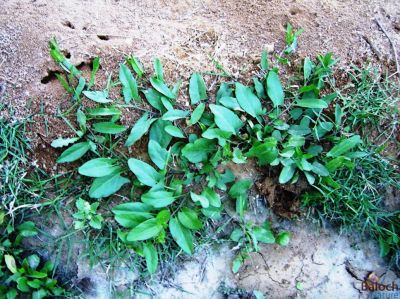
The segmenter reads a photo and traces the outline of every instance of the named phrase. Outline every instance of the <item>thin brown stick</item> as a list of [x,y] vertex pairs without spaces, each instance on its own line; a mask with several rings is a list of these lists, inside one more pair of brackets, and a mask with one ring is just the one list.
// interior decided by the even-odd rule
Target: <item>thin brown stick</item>
[[382,58],[382,56],[380,52],[376,47],[369,37],[365,35],[361,35],[361,36],[367,43],[370,47],[374,54],[377,56],[378,60],[381,60]]
[[400,68],[398,59],[397,54],[396,48],[393,41],[392,40],[387,32],[382,25],[378,20],[379,19],[374,19],[374,20],[380,29],[381,29],[388,39],[392,48],[394,55],[394,57],[396,65],[396,72],[399,77],[400,77]]

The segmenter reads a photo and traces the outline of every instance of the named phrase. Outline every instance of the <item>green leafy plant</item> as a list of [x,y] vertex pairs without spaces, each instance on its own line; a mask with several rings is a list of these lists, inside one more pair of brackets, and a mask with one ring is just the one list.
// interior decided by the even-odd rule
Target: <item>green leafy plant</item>
[[[118,79],[109,78],[104,90],[92,90],[92,85],[81,85],[85,80],[67,65],[54,40],[50,44],[53,58],[68,72],[67,77],[74,74],[77,85],[84,98],[74,97],[77,128],[67,121],[77,136],[70,138],[59,138],[52,143],[55,147],[69,146],[59,156],[57,163],[81,162],[78,173],[89,178],[90,185],[88,197],[100,200],[118,194],[126,200],[111,207],[114,217],[119,226],[117,232],[120,239],[146,261],[148,272],[155,273],[161,248],[166,244],[175,243],[184,253],[193,254],[196,242],[196,235],[210,221],[222,219],[224,209],[224,202],[233,199],[236,203],[236,222],[244,236],[235,238],[245,247],[234,262],[234,269],[238,270],[238,266],[251,251],[258,250],[258,242],[287,245],[290,236],[285,232],[275,237],[267,226],[255,226],[244,221],[248,202],[247,191],[253,183],[247,180],[237,180],[231,171],[225,165],[231,162],[243,165],[249,159],[255,158],[260,166],[280,169],[279,180],[281,184],[296,183],[302,175],[317,188],[320,184],[335,185],[332,175],[339,169],[353,166],[352,160],[363,153],[356,150],[361,141],[359,135],[340,132],[341,108],[335,101],[337,93],[325,93],[324,86],[335,62],[330,54],[317,57],[316,62],[306,57],[303,68],[303,76],[299,88],[284,88],[280,78],[278,68],[271,68],[266,53],[262,53],[260,74],[253,79],[254,84],[246,85],[239,82],[224,82],[220,84],[214,102],[210,102],[206,82],[200,73],[193,73],[189,83],[190,110],[183,110],[176,102],[180,92],[181,80],[172,85],[167,83],[160,59],[154,59],[154,75],[147,75],[140,62],[135,58],[127,58],[126,64],[121,64]],[[123,108],[132,108],[142,113],[131,129],[120,123]],[[299,31],[295,32],[288,26],[286,54],[290,54],[296,47]],[[132,157],[132,146],[147,136],[147,156],[139,155]],[[119,86],[121,97],[111,98],[111,89]],[[335,105],[336,112],[334,119],[324,110]],[[138,107],[144,97],[152,110]],[[95,214],[88,208],[91,212],[79,216],[88,220]],[[91,101],[95,108],[87,108],[84,101]],[[137,73],[135,78],[129,66]]]
[[98,205],[99,207],[99,201],[91,204],[83,199],[79,198],[76,202],[76,206],[79,212],[73,214],[73,218],[75,219],[74,224],[75,229],[83,229],[88,225],[95,229],[101,229],[103,220],[103,217],[97,213]]
[[57,280],[52,278],[52,272],[55,265],[50,261],[43,263],[37,254],[32,254],[24,258],[21,257],[26,256],[27,251],[22,248],[21,243],[24,237],[36,236],[38,232],[33,222],[27,221],[17,226],[15,232],[12,225],[8,224],[5,228],[1,227],[2,233],[0,248],[0,296],[7,298],[15,298],[30,294],[34,298],[48,298],[54,296],[58,296],[64,294],[64,289],[58,285]]

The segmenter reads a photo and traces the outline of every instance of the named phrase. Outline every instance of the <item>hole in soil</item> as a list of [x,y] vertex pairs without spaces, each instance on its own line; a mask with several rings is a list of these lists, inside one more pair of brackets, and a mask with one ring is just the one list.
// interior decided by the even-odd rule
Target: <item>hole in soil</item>
[[41,83],[43,84],[47,84],[52,81],[57,79],[56,74],[58,72],[51,70],[49,70],[46,76],[45,76],[41,79]]
[[60,52],[64,53],[63,54],[67,59],[71,58],[71,53],[68,51],[64,50]]
[[97,35],[97,37],[101,40],[102,40],[106,41],[110,39],[110,36],[106,35]]
[[75,27],[71,22],[67,20],[67,21],[62,22],[62,26],[63,25],[72,29],[75,29]]
[[89,277],[85,277],[79,281],[78,286],[83,292],[88,293],[92,291],[93,289],[93,284],[90,278]]

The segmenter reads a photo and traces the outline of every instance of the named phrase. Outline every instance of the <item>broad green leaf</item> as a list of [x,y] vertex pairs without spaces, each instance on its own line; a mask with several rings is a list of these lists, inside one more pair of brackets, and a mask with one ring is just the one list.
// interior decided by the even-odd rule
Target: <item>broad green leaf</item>
[[147,268],[150,274],[152,274],[156,272],[158,263],[158,256],[157,251],[153,244],[149,243],[144,243],[143,246],[143,253],[145,257],[146,263]]
[[13,256],[8,254],[6,254],[5,256],[4,254],[5,263],[10,272],[14,274],[17,272],[17,268],[15,260]]
[[190,192],[191,200],[192,198],[193,202],[199,202],[203,208],[208,208],[209,206],[209,202],[208,198],[203,195],[198,195],[192,192]]
[[243,257],[240,255],[238,256],[237,256],[234,260],[232,264],[232,272],[236,274],[240,269],[240,268],[242,265],[244,261]]
[[206,106],[205,105],[204,103],[200,103],[194,110],[192,114],[190,119],[190,123],[193,125],[197,123],[200,119],[203,114],[204,111]]
[[306,57],[304,61],[303,74],[304,78],[304,82],[308,81],[308,80],[310,77],[314,66],[312,61],[307,57]]
[[265,49],[262,51],[261,58],[261,69],[265,71],[267,71],[269,67],[268,58],[268,54],[266,50]]
[[143,203],[139,202],[129,202],[131,203],[126,203],[118,205],[113,207],[112,211],[115,215],[114,217],[117,222],[122,226],[126,228],[132,228],[143,222],[148,219],[152,218],[152,214],[150,212],[151,207],[148,206]]
[[163,208],[168,206],[174,202],[175,198],[174,199],[174,195],[172,192],[162,191],[149,191],[145,193],[141,196],[141,198],[142,202],[157,209]]
[[222,130],[218,128],[208,128],[207,130],[203,132],[202,137],[206,138],[207,139],[218,139],[218,144],[223,147],[226,143],[226,140],[230,138],[232,134],[231,132],[227,132]]
[[150,105],[154,107],[156,109],[163,113],[165,110],[161,100],[162,95],[158,92],[155,90],[151,88],[150,88],[146,90],[142,90],[142,91]]
[[235,183],[230,189],[228,195],[229,193],[229,196],[236,199],[240,197],[241,196],[246,196],[249,188],[252,186],[252,181],[248,179],[242,179],[235,182]]
[[315,183],[315,178],[309,171],[305,171],[303,172],[309,184],[312,185]]
[[61,163],[72,162],[77,160],[87,153],[87,151],[91,148],[89,142],[81,142],[76,144],[75,144],[70,147],[61,154],[57,160],[57,163]]
[[253,290],[253,294],[255,297],[255,299],[265,299],[265,297],[263,293],[262,292],[257,290]]
[[296,166],[292,164],[290,165],[284,166],[281,171],[279,178],[279,182],[280,184],[284,184],[290,181],[295,173],[296,167]]
[[184,134],[183,133],[180,128],[177,127],[172,125],[168,125],[170,126],[166,126],[165,129],[166,133],[167,133],[172,136],[178,138],[185,138]]
[[257,241],[268,244],[272,244],[275,243],[275,238],[272,232],[263,227],[256,227],[253,229],[253,233],[257,240]]
[[243,126],[243,122],[240,119],[235,113],[228,109],[222,106],[211,104],[210,109],[214,115],[215,122],[216,124],[221,130],[229,132],[236,135],[239,129]]
[[288,232],[282,232],[278,234],[276,238],[276,243],[282,246],[287,246],[289,244],[290,240],[290,233]]
[[257,96],[262,99],[265,99],[266,97],[266,96],[263,84],[256,78],[253,78],[254,87],[256,91]]
[[190,80],[189,85],[189,93],[192,105],[196,104],[202,100],[208,99],[207,98],[207,96],[205,83],[203,77],[198,73],[193,73]]
[[324,101],[319,99],[311,98],[304,98],[300,100],[296,100],[295,105],[300,107],[307,108],[323,109],[328,107],[328,104]]
[[139,78],[141,78],[145,72],[143,67],[139,60],[135,57],[132,56],[127,59],[127,63],[129,63]]
[[172,124],[170,121],[165,121],[161,119],[157,119],[151,127],[149,135],[150,139],[155,141],[159,143],[161,147],[166,148],[169,144],[173,137],[168,134],[165,134],[165,127]]
[[219,194],[212,189],[208,187],[207,187],[203,190],[202,195],[206,197],[210,205],[217,208],[221,207],[221,200]]
[[163,225],[167,223],[168,223],[169,219],[170,219],[171,215],[170,211],[167,209],[162,209],[156,216],[156,218],[159,224]]
[[336,157],[340,156],[345,153],[357,146],[357,145],[361,143],[361,139],[359,135],[355,135],[351,137],[343,140],[338,144],[336,145],[327,153],[327,157]]
[[250,150],[244,155],[247,157],[254,157],[258,158],[258,161],[261,166],[266,165],[270,163],[275,160],[278,156],[277,141],[275,138],[271,137],[265,140],[264,143],[256,144],[254,144]]
[[216,99],[216,103],[219,104],[219,100],[223,97],[232,97],[233,95],[233,89],[229,87],[229,84],[225,82],[222,82],[217,92]]
[[157,172],[153,167],[146,163],[140,160],[132,158],[131,157],[128,161],[128,165],[130,170],[135,174],[139,181],[143,184],[151,187],[155,185],[162,179],[162,175]]
[[123,113],[117,108],[113,107],[109,107],[105,108],[105,107],[103,108],[98,108],[88,109],[88,115],[92,117],[103,116],[111,116],[120,115]]
[[57,148],[66,146],[72,143],[74,143],[81,138],[77,137],[69,138],[61,138],[61,137],[52,141],[51,145],[53,148]]
[[290,136],[286,145],[288,147],[301,147],[305,144],[305,140],[304,136],[298,136],[294,135],[296,136]]
[[150,80],[151,85],[159,92],[168,98],[172,99],[176,99],[176,95],[172,92],[164,82],[164,81],[158,78],[152,77]]
[[189,143],[187,144],[183,147],[181,152],[183,156],[191,162],[194,163],[198,163],[203,161],[207,159],[209,153],[215,151],[215,143],[211,140],[206,139],[202,138],[198,138],[194,143]]
[[79,167],[78,172],[82,175],[92,177],[101,177],[109,175],[116,172],[116,171],[120,170],[120,167],[114,164],[115,160],[114,159],[106,158],[97,158],[89,161],[88,161],[81,166]]
[[167,111],[172,110],[174,110],[173,105],[171,102],[171,100],[170,100],[164,96],[161,96],[161,101],[163,105]]
[[129,103],[131,99],[137,100],[141,99],[139,97],[137,84],[136,80],[133,76],[127,65],[123,64],[120,64],[119,77],[119,81],[120,79],[123,88],[122,89],[123,94],[125,101],[125,103]]
[[102,177],[99,177],[94,180],[89,191],[89,196],[92,198],[100,198],[107,197],[115,193],[125,184],[129,183],[131,181],[125,177],[121,177],[119,173],[115,173],[110,175]]
[[284,101],[284,92],[278,75],[274,71],[270,71],[267,76],[266,85],[267,93],[269,97],[272,101],[273,102],[273,106],[276,107],[283,105]]
[[162,81],[164,80],[163,71],[163,67],[161,62],[159,58],[157,58],[153,61],[153,65],[156,77],[160,80]]
[[142,117],[138,120],[132,128],[130,133],[124,145],[128,147],[134,145],[136,141],[138,141],[142,136],[146,134],[149,129],[151,125],[156,119],[149,119],[149,113],[145,112]]
[[193,210],[186,207],[185,207],[179,212],[178,213],[178,218],[180,223],[187,228],[194,230],[196,230],[201,229],[203,225],[201,221],[198,218],[198,217],[197,213]]
[[263,114],[261,103],[257,96],[253,94],[252,90],[248,87],[243,85],[242,84],[237,82],[236,84],[236,88],[235,92],[237,100],[242,109],[249,114],[254,117]]
[[130,242],[147,240],[148,239],[155,237],[162,231],[163,227],[158,223],[156,218],[152,218],[143,222],[135,227],[129,232],[127,236],[127,240]]
[[83,94],[88,98],[98,103],[109,103],[113,101],[110,99],[108,99],[108,92],[106,91],[83,91]]
[[178,120],[176,119],[186,118],[189,113],[189,111],[177,110],[169,110],[162,116],[162,120],[171,121]]
[[315,160],[312,164],[312,171],[316,174],[320,176],[329,176],[329,172],[327,168],[323,165],[316,161]]
[[183,251],[191,255],[193,251],[193,237],[189,229],[185,228],[176,218],[171,218],[170,222],[169,223],[169,229],[173,238],[177,244],[181,247]]
[[224,106],[229,109],[239,111],[243,111],[243,110],[240,106],[236,98],[232,97],[223,97],[219,100],[219,104],[223,105]]
[[124,132],[126,129],[126,127],[110,122],[99,122],[101,123],[97,123],[93,124],[93,130],[99,133],[108,134],[118,134]]
[[153,140],[150,140],[148,146],[148,152],[149,156],[152,161],[159,169],[163,169],[166,167],[168,156],[168,151],[160,146],[159,143]]

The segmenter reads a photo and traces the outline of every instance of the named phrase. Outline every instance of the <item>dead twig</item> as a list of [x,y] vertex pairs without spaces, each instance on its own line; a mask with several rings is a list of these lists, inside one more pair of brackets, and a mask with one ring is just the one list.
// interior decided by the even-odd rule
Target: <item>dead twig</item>
[[361,35],[361,36],[367,43],[370,47],[374,54],[377,56],[378,60],[381,60],[382,59],[382,55],[378,49],[376,47],[369,37],[365,35]]
[[399,77],[400,77],[400,68],[398,59],[397,54],[396,48],[393,41],[390,37],[389,35],[382,25],[379,21],[379,20],[375,18],[374,20],[378,26],[386,36],[388,39],[392,48],[392,50],[394,54],[394,58],[396,66],[396,72]]

